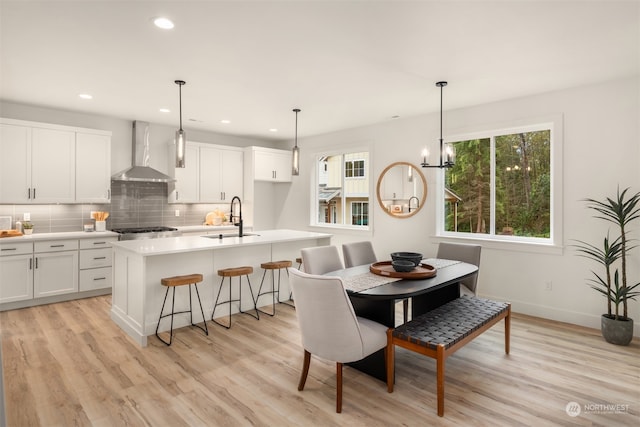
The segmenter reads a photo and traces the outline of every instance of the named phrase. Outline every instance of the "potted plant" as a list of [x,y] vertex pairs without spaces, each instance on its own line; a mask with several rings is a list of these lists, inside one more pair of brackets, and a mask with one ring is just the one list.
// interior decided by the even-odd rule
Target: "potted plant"
[[33,224],[27,221],[24,221],[22,224],[23,231],[25,235],[31,235],[33,231]]
[[[601,219],[616,225],[618,235],[612,241],[608,231],[601,247],[582,241],[575,245],[580,255],[596,261],[604,267],[604,277],[599,273],[592,271],[595,278],[589,280],[589,286],[607,298],[607,313],[601,316],[601,328],[602,334],[606,341],[618,345],[628,345],[633,337],[633,319],[628,317],[628,300],[634,300],[640,293],[636,289],[640,286],[640,282],[630,285],[627,275],[627,257],[630,251],[636,247],[631,245],[627,236],[629,224],[640,217],[640,192],[627,197],[628,188],[622,191],[618,188],[615,200],[607,197],[605,201],[585,199],[588,208],[596,211],[595,218]],[[619,311],[622,304],[622,313]]]

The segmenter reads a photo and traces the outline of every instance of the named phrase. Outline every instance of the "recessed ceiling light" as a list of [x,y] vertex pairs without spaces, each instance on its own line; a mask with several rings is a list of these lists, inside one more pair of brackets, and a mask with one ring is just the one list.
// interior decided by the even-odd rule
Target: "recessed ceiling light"
[[170,111],[169,109],[165,108],[160,108],[159,111],[163,113],[169,113]]
[[79,94],[79,96],[80,98],[89,100],[93,98],[93,96],[89,94],[83,93],[84,94]]
[[168,18],[160,17],[153,20],[154,24],[155,25],[162,29],[173,29],[174,27],[174,23],[170,20]]
[[227,119],[224,119],[220,120],[220,123],[225,124],[230,124],[231,122],[231,121]]
[[272,132],[276,132],[279,130],[276,128],[270,128],[269,131]]

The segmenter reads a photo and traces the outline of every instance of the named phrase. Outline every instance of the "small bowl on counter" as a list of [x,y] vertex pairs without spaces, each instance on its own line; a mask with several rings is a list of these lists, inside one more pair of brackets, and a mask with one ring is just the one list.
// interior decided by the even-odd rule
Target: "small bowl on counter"
[[398,272],[409,272],[415,269],[416,265],[411,260],[399,259],[398,260],[394,260],[392,261],[392,265],[395,271]]
[[405,260],[410,261],[415,265],[413,266],[418,266],[421,262],[424,256],[420,253],[410,252],[395,252],[390,254],[393,261],[400,260]]

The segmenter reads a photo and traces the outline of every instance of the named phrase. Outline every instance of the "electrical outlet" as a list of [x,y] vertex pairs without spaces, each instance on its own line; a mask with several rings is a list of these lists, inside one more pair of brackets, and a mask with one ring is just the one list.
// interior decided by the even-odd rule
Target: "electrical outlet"
[[175,216],[178,217],[180,216],[180,211],[181,210],[177,209],[175,211]]
[[23,215],[23,219],[24,221],[28,221],[32,220],[30,218],[30,213],[24,213]]
[[546,281],[545,284],[545,290],[548,291],[552,291],[552,281]]

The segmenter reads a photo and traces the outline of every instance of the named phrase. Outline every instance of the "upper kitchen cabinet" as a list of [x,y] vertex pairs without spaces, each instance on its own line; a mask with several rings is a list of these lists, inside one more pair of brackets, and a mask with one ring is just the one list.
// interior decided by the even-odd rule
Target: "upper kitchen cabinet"
[[292,153],[289,151],[254,146],[248,148],[248,163],[253,173],[253,178],[255,181],[278,182],[291,182],[292,178]]
[[87,203],[109,203],[111,196],[110,192],[111,178],[111,138],[108,134],[76,132],[76,202]]
[[[110,132],[96,131],[105,138],[102,142],[103,150],[96,152],[92,151],[94,144],[86,150],[77,150],[77,139],[84,140],[84,132],[91,130],[6,119],[1,119],[0,127],[0,203],[79,203],[87,201],[108,201],[108,187],[102,179],[110,174]],[[95,189],[91,191],[91,182],[102,181],[100,190]],[[84,161],[95,162],[87,168],[83,167]],[[99,167],[93,158],[99,156],[101,161]],[[81,193],[77,194],[76,183],[80,183]]]
[[[171,168],[176,182],[169,185],[169,203],[211,203],[230,202],[235,195],[242,197],[243,193],[243,150],[239,148],[192,142],[188,142],[186,148],[186,168]],[[175,146],[171,144],[171,150],[175,150]]]

